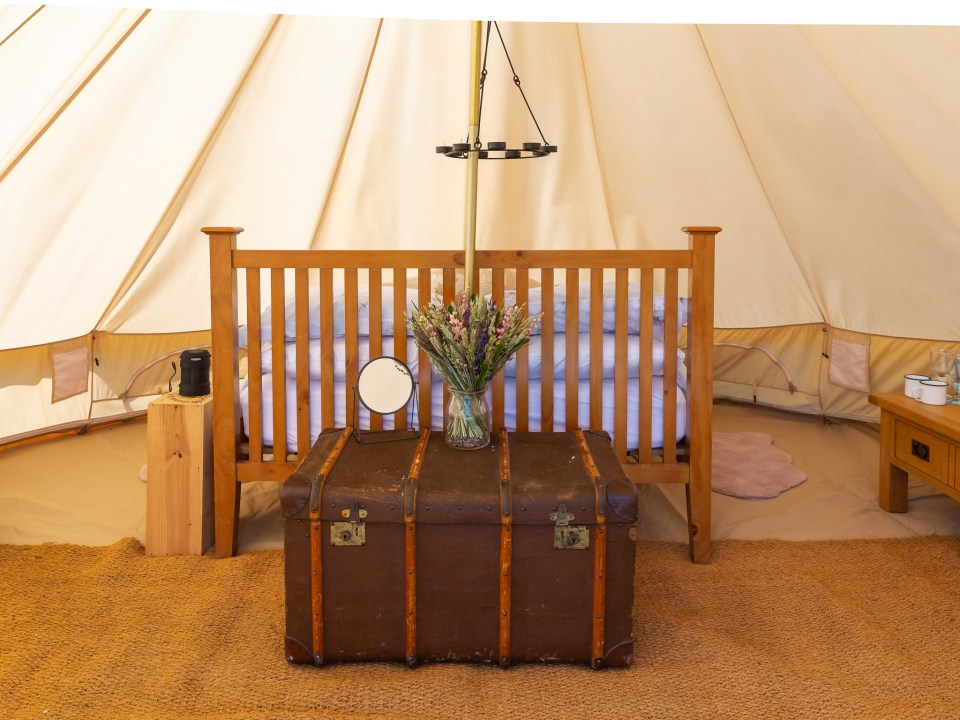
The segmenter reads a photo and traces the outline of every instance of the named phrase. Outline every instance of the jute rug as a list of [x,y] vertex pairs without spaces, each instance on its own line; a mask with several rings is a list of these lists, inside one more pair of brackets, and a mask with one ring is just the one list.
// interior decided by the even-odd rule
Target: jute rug
[[793,465],[791,455],[773,445],[773,437],[767,433],[753,432],[713,432],[712,472],[712,488],[715,492],[744,499],[766,499],[775,497],[783,492],[804,482],[807,478],[806,473]]
[[639,544],[635,627],[638,653],[631,669],[595,671],[573,666],[520,666],[505,670],[488,666],[430,665],[411,670],[388,664],[293,667],[283,660],[282,554],[277,551],[245,554],[233,559],[144,557],[141,545],[130,539],[102,549],[63,545],[0,546],[0,718],[312,718],[871,718],[960,718],[960,538],[927,537],[902,540],[824,542],[728,541],[716,543],[712,565],[692,565],[684,545],[646,541]]

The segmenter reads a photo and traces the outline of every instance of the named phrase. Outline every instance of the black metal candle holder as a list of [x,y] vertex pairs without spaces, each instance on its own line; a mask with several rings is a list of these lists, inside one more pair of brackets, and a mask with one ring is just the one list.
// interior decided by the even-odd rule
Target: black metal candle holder
[[521,95],[543,142],[523,142],[521,148],[508,148],[505,141],[490,141],[485,149],[480,139],[480,127],[478,118],[477,139],[473,144],[462,142],[446,145],[436,146],[436,153],[455,159],[466,159],[472,154],[476,154],[479,159],[485,160],[489,159],[496,160],[527,159],[544,157],[557,152],[557,145],[548,143],[543,134],[522,88],[520,79],[515,71],[497,22],[488,21],[483,63],[479,84],[480,94],[480,117],[482,117],[483,93],[487,73],[486,62],[488,53],[491,23],[496,30],[513,75],[513,81]]

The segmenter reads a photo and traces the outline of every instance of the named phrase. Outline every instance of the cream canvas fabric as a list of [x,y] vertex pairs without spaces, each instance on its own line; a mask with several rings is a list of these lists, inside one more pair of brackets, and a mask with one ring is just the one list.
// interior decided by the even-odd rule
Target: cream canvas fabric
[[[0,356],[0,404],[18,408],[0,418],[0,441],[57,426],[142,409],[136,378],[162,376],[144,369],[179,348],[201,344],[209,327],[207,246],[199,228],[205,225],[244,226],[240,247],[329,248],[451,248],[463,244],[464,164],[435,155],[434,146],[463,140],[466,128],[470,30],[467,22],[45,6],[0,5]],[[926,346],[960,343],[960,315],[952,301],[960,259],[960,27],[528,23],[501,24],[512,59],[547,139],[561,150],[544,161],[480,165],[477,245],[482,248],[637,248],[685,246],[681,225],[719,225],[715,316],[720,338],[762,350],[718,353],[717,394],[811,412],[872,417],[865,392],[831,382],[823,338],[834,328],[870,337],[868,379],[873,390],[893,389],[902,373],[924,371]],[[491,50],[482,121],[483,140],[538,140],[500,52]],[[91,390],[52,404],[49,344],[89,336],[94,357]]]

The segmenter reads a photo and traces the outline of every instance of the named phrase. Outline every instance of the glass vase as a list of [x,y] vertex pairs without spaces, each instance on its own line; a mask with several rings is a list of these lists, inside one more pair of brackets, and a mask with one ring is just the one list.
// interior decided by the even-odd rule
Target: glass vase
[[452,448],[469,450],[483,448],[490,443],[492,421],[490,407],[486,397],[486,388],[480,391],[466,392],[450,388],[445,437],[446,443]]

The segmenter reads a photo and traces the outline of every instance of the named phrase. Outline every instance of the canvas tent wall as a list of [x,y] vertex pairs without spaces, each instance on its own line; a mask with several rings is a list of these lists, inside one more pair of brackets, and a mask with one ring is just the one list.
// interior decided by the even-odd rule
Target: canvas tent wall
[[[0,7],[0,395],[0,441],[86,420],[139,411],[165,384],[177,351],[205,343],[209,324],[207,249],[199,229],[202,225],[242,225],[241,247],[442,248],[462,244],[463,164],[434,155],[433,146],[461,139],[466,125],[469,25],[462,22],[6,5]],[[717,225],[717,394],[812,412],[872,418],[861,384],[893,390],[903,372],[924,370],[926,347],[945,342],[960,350],[960,319],[954,290],[960,263],[960,28],[947,27],[779,26],[505,23],[502,29],[525,90],[557,155],[539,162],[481,164],[478,218],[479,248],[640,248],[684,245],[680,225]],[[501,55],[491,52],[482,128],[485,139],[530,140],[536,136]]]

